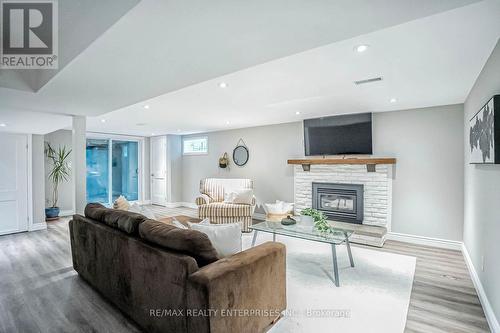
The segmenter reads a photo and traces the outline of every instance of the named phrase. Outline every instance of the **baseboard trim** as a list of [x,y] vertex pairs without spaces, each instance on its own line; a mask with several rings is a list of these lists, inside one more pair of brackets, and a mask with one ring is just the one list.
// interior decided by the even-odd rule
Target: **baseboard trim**
[[59,215],[60,217],[64,217],[71,216],[75,214],[74,210],[61,210]]
[[195,209],[197,208],[197,205],[193,203],[185,202],[169,202],[171,203],[166,203],[165,206],[167,208],[176,208],[183,207]]
[[180,202],[180,205],[183,207],[191,208],[193,209],[197,209],[198,207],[195,203],[185,202]]
[[389,240],[397,241],[414,244],[421,245],[436,247],[446,249],[456,250],[461,251],[462,247],[462,242],[458,241],[449,240],[413,235],[391,232],[389,232],[386,239]]
[[496,333],[500,333],[500,325],[497,319],[480,280],[476,270],[473,264],[465,244],[462,243],[461,250],[470,274],[472,280],[479,298],[488,323],[490,328],[491,332]]
[[30,232],[33,231],[43,230],[47,229],[47,224],[44,222],[38,222],[40,223],[35,223],[29,226],[29,230]]

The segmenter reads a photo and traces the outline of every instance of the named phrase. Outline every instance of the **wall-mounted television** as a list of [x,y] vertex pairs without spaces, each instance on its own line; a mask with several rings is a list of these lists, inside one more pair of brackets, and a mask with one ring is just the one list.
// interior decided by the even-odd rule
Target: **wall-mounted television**
[[304,120],[304,136],[305,156],[322,155],[357,154],[372,154],[372,113],[363,113],[361,114],[343,115],[309,119]]

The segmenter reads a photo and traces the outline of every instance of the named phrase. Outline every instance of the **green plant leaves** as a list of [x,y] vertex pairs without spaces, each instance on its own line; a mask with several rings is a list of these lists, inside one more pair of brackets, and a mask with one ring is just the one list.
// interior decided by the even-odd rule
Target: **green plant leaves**
[[312,208],[306,208],[301,211],[301,214],[306,216],[310,216],[312,217],[314,221],[314,225],[315,229],[322,233],[331,233],[333,230],[329,223],[328,224],[327,218],[324,213]]

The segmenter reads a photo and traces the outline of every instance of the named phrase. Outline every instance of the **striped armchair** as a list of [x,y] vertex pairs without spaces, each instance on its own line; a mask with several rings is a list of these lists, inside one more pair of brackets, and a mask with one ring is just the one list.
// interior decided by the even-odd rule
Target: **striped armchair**
[[249,179],[230,179],[208,178],[200,181],[200,191],[201,195],[195,200],[198,207],[199,218],[209,218],[212,223],[220,224],[229,223],[242,222],[242,231],[247,232],[251,231],[248,227],[252,224],[252,218],[256,205],[254,196],[251,205],[224,203],[224,193],[234,190],[247,188],[248,189],[253,189],[253,181]]

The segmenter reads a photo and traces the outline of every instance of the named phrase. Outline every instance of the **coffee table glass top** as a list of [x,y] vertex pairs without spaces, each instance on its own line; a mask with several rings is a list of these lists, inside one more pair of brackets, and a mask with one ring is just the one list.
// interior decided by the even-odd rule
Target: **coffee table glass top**
[[321,233],[315,230],[313,226],[301,224],[300,221],[293,225],[286,226],[276,221],[267,221],[251,225],[249,228],[253,230],[271,233],[315,241],[333,244],[340,244],[342,243],[354,233],[351,231],[333,228],[331,233]]

